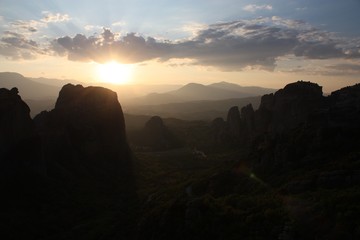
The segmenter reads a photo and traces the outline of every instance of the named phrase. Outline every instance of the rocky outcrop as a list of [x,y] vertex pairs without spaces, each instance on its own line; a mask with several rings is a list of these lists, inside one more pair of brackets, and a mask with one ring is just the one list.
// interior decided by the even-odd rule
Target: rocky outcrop
[[226,123],[223,118],[219,117],[219,118],[214,119],[211,124],[211,130],[213,138],[215,144],[222,144],[226,139]]
[[43,155],[45,159],[49,164],[50,171],[63,177],[68,176],[93,178],[97,178],[102,180],[127,176],[131,170],[129,169],[131,164],[130,153],[126,140],[125,125],[122,109],[117,99],[116,93],[107,89],[100,87],[84,87],[80,85],[67,84],[61,90],[54,109],[49,112],[43,112],[36,117],[35,121],[42,137],[43,141]]
[[352,127],[358,127],[358,121],[360,118],[360,84],[356,84],[356,85],[343,88],[332,93],[329,97],[328,103],[329,109],[329,121],[332,126],[340,125]]
[[44,174],[44,167],[41,160],[40,149],[40,140],[35,131],[34,125],[30,116],[30,109],[18,94],[17,88],[13,88],[9,90],[1,87],[0,92],[0,157],[1,155],[0,164],[0,176],[8,176],[28,173],[29,171]]
[[[68,84],[64,86],[60,92],[55,108],[49,112],[43,112],[35,117],[33,122],[29,116],[29,109],[17,94],[16,89],[10,90],[0,90],[0,131],[1,147],[0,172],[16,172],[11,178],[1,179],[0,188],[2,195],[0,199],[0,206],[2,230],[1,236],[5,239],[48,239],[52,238],[61,239],[88,239],[95,238],[118,239],[122,238],[131,239],[130,232],[134,229],[135,209],[137,197],[131,163],[131,154],[126,139],[123,113],[115,92],[99,87],[85,87]],[[47,171],[43,174],[33,173],[34,166],[39,166],[33,163],[39,162]]]
[[284,89],[281,89],[274,94],[273,105],[269,108],[272,112],[271,125],[271,129],[270,131],[276,134],[281,133],[289,129],[294,128],[306,122],[310,114],[316,110],[322,105],[323,99],[322,91],[322,87],[314,83],[308,82],[301,81],[286,85]]
[[240,116],[240,112],[237,106],[234,106],[229,109],[226,122],[227,126],[226,127],[228,142],[234,144],[238,142],[239,142],[240,137],[242,128],[241,120]]
[[317,110],[323,105],[324,99],[322,95],[322,88],[316,84],[309,82],[300,81],[295,83],[289,84],[283,89],[281,89],[274,94],[264,95],[261,100],[261,103],[258,110],[254,111],[251,104],[246,106],[241,109],[241,115],[236,105],[229,110],[227,122],[228,128],[228,134],[241,139],[246,142],[253,139],[254,136],[265,133],[269,133],[273,135],[280,134],[288,129],[292,129],[308,121],[309,116]]
[[229,109],[227,117],[227,123],[229,131],[235,137],[239,137],[240,131],[241,118],[240,117],[240,112],[237,106],[234,106]]
[[288,85],[274,94],[269,94],[262,97],[259,109],[254,111],[250,105],[242,108],[240,115],[237,107],[233,107],[229,111],[225,129],[220,127],[221,123],[217,121],[217,127],[213,127],[215,136],[219,139],[226,139],[221,144],[227,144],[235,142],[230,140],[237,139],[235,147],[252,146],[251,155],[253,167],[259,173],[269,173],[281,170],[285,171],[297,168],[310,163],[320,162],[359,147],[360,143],[359,137],[360,133],[359,123],[360,119],[360,84],[344,88],[334,92],[328,97],[322,96],[322,88],[315,83],[300,81]]
[[254,113],[251,103],[241,109],[241,115],[238,107],[234,106],[229,109],[226,121],[221,118],[214,119],[211,125],[212,133],[214,137],[215,144],[229,144],[233,146],[241,145],[246,143],[251,135],[251,131],[253,130],[254,126]]
[[[353,160],[347,160],[349,153],[358,151],[360,144],[360,110],[360,84],[338,90],[327,97],[321,96],[321,88],[314,83],[299,82],[286,87],[275,94],[272,100],[273,104],[263,103],[256,113],[256,122],[268,122],[268,127],[263,128],[264,132],[258,132],[257,139],[253,142],[252,159],[253,167],[257,173],[270,176],[282,172],[290,172],[294,170],[316,165],[321,166],[328,164],[337,165],[352,164]],[[328,174],[322,173],[316,182],[313,178],[305,177],[290,183],[288,187],[290,192],[305,191],[315,187],[325,188],[343,185],[349,186],[347,179],[353,179],[352,175],[346,172],[341,174]],[[266,116],[267,119],[260,120],[258,116]]]
[[139,132],[137,137],[133,140],[136,146],[140,146],[145,149],[157,151],[162,150],[167,150],[182,146],[180,142],[175,136],[165,125],[161,117],[157,116],[153,116],[146,122],[144,128]]
[[251,104],[246,106],[241,109],[241,116],[236,105],[230,109],[228,113],[227,126],[228,124],[229,134],[248,141],[253,138],[249,136],[255,136],[265,133],[269,133],[273,135],[280,134],[285,131],[295,128],[308,121],[309,116],[312,114],[322,106],[324,102],[324,98],[322,95],[322,88],[316,84],[309,82],[300,81],[295,83],[289,84],[283,89],[281,89],[274,94],[264,95],[261,100],[261,103],[258,110],[254,111]]

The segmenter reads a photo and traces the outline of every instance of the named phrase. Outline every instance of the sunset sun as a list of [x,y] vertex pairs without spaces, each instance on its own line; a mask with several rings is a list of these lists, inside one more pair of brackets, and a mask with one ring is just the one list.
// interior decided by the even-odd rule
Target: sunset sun
[[134,65],[130,64],[122,64],[114,61],[106,63],[97,65],[97,73],[101,81],[114,84],[125,84],[130,82],[131,81],[131,77],[134,69]]

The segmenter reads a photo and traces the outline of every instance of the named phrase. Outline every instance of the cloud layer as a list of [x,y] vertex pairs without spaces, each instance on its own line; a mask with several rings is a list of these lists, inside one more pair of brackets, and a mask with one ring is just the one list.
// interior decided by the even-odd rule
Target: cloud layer
[[193,59],[193,64],[214,67],[226,71],[237,71],[247,67],[272,70],[276,67],[277,58],[288,55],[310,59],[356,58],[360,58],[360,39],[350,39],[352,40],[338,38],[332,33],[316,29],[304,22],[274,17],[270,18],[259,18],[252,20],[242,20],[210,25],[197,32],[193,38],[180,41],[160,41],[150,37],[145,37],[132,33],[120,37],[106,28],[101,35],[87,37],[81,33],[73,37],[68,36],[56,39],[53,43],[53,50],[59,54],[68,56],[69,60],[80,61],[89,61],[104,62],[112,59],[127,63],[135,63],[155,59],[166,61],[173,58],[180,59]]
[[[355,38],[349,39],[339,37],[333,33],[320,30],[302,21],[291,20],[278,17],[271,18],[258,18],[251,20],[242,20],[215,24],[201,27],[190,39],[184,39],[176,41],[159,40],[152,37],[146,37],[133,33],[129,33],[122,35],[113,32],[109,29],[103,29],[103,33],[90,36],[79,33],[74,36],[67,36],[56,38],[46,44],[40,44],[23,34],[7,31],[0,39],[0,54],[13,59],[25,58],[29,59],[41,54],[67,56],[70,61],[93,61],[101,63],[113,60],[117,60],[124,63],[137,63],[150,60],[167,61],[171,59],[192,59],[186,63],[216,68],[223,71],[240,71],[244,69],[262,69],[272,71],[276,66],[278,59],[289,56],[307,59],[360,59],[360,39]],[[52,22],[67,21],[70,16],[55,14],[45,14],[41,24]],[[259,6],[265,9],[270,9],[266,6]],[[31,32],[36,30],[27,29]]]

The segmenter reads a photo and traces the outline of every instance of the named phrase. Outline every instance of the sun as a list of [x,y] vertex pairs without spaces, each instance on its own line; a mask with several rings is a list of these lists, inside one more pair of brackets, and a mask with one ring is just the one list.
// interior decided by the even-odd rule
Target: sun
[[97,73],[101,81],[114,84],[125,84],[130,82],[134,68],[134,65],[130,64],[122,64],[114,61],[102,64],[98,64],[97,69]]

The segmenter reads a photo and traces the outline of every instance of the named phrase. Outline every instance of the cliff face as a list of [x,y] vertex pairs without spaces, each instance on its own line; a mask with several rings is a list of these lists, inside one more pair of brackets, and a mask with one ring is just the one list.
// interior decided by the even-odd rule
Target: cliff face
[[358,127],[358,121],[360,118],[360,84],[356,84],[356,85],[340,89],[332,93],[329,97],[328,103],[329,109],[329,119],[333,124],[342,125],[346,125],[350,127]]
[[309,82],[301,81],[289,84],[275,93],[263,96],[261,102],[259,109],[256,112],[255,122],[258,133],[266,132],[270,132],[274,134],[281,134],[282,132],[295,127],[307,121],[309,115],[321,106],[324,100],[322,93],[322,88],[316,84]]
[[4,180],[0,182],[0,189],[3,194],[0,200],[0,221],[4,230],[0,235],[6,239],[47,239],[51,238],[64,239],[91,239],[95,236],[107,238],[111,233],[112,239],[127,238],[128,233],[133,229],[134,219],[134,206],[136,202],[136,192],[131,163],[131,155],[126,139],[123,113],[115,92],[99,87],[85,87],[68,84],[63,87],[59,94],[55,108],[49,112],[43,112],[36,116],[33,121],[29,116],[29,108],[17,94],[16,89],[8,90],[0,89],[0,145],[1,149],[0,169],[1,177],[6,173]]
[[1,158],[0,163],[0,176],[21,174],[22,171],[34,171],[43,173],[43,167],[41,163],[40,148],[40,141],[39,137],[35,132],[34,125],[30,117],[30,109],[18,94],[18,90],[14,88],[10,90],[1,87],[0,92],[0,154]]
[[75,85],[68,84],[63,87],[60,92],[54,109],[49,112],[43,112],[36,117],[35,121],[39,129],[44,142],[43,152],[46,160],[52,165],[51,169],[56,172],[60,171],[59,165],[71,173],[77,176],[96,177],[103,179],[114,177],[119,177],[129,173],[130,163],[130,152],[126,141],[125,126],[123,114],[121,107],[117,99],[116,93],[104,88],[98,87],[89,87],[85,88],[80,85]]
[[295,83],[289,84],[283,89],[281,89],[274,94],[264,95],[261,99],[261,103],[258,110],[254,111],[252,105],[250,104],[242,108],[240,112],[236,106],[229,109],[227,123],[228,133],[229,137],[235,137],[242,140],[242,142],[247,142],[257,135],[267,133],[274,135],[280,134],[288,130],[299,126],[307,121],[310,115],[324,104],[324,98],[322,95],[322,88],[316,84],[308,82],[299,81]]
[[236,146],[240,147],[244,144],[252,148],[253,167],[259,172],[268,173],[279,170],[291,170],[305,164],[309,165],[309,161],[324,161],[331,156],[340,155],[345,152],[356,148],[360,144],[358,139],[360,116],[360,84],[351,87],[347,87],[334,92],[329,97],[324,97],[320,86],[310,82],[299,81],[288,85],[274,94],[264,95],[258,110],[254,111],[250,105],[242,108],[240,116],[236,115],[236,122],[234,112],[236,107],[230,108],[229,113],[230,118],[221,127],[217,126],[214,136],[223,140],[223,144],[233,143],[228,139],[234,138],[235,133],[238,140]]

